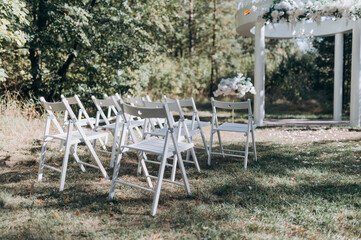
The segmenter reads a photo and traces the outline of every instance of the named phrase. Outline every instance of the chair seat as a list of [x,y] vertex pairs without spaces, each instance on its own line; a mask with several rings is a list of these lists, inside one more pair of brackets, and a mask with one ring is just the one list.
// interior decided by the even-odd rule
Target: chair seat
[[[100,129],[114,130],[115,128],[115,123],[111,123],[111,124],[102,125],[97,127],[97,130]],[[143,126],[144,124],[144,120],[133,120],[135,121],[131,121],[131,125],[132,127],[136,127]],[[123,126],[124,122],[120,122],[120,127]]]
[[89,120],[88,122],[88,119],[84,118],[85,119],[81,119],[79,122],[81,126],[85,126],[89,125],[89,121],[91,122],[90,123],[94,125],[96,123],[96,119],[94,118],[89,118]]
[[160,118],[158,119],[152,119],[150,120],[154,123],[158,123],[156,122],[163,124],[167,123],[166,122],[166,119]]
[[[88,140],[92,140],[100,138],[105,137],[109,134],[105,132],[97,132],[89,130],[83,129],[84,132]],[[79,131],[73,131],[72,133],[71,140],[71,144],[79,143],[83,142],[83,139]],[[61,140],[66,141],[67,133],[61,133],[63,134],[49,135],[45,136],[48,137],[57,139]]]
[[[214,131],[222,131],[239,132],[247,132],[248,124],[230,123],[226,122],[222,124],[219,127],[214,129]],[[253,128],[256,128],[257,125],[255,124],[253,124]],[[251,129],[250,130],[251,132]]]
[[[134,144],[128,145],[123,146],[122,148],[126,148],[147,152],[158,154],[162,154],[163,152],[164,147],[165,143],[165,139],[155,138],[156,137],[153,137],[146,139]],[[192,148],[195,144],[191,143],[178,142],[179,152],[182,152]],[[166,158],[173,156],[175,153],[175,149],[173,143],[171,139],[169,139],[169,144],[168,151],[166,154]]]
[[[94,118],[89,118],[89,120],[85,118],[82,118],[82,119],[78,121],[81,127],[82,125],[82,127],[85,126],[89,125],[89,122],[93,124],[94,126],[96,122],[96,119]],[[66,121],[67,122],[63,122],[65,123],[63,124],[67,126],[69,123],[69,121]],[[105,121],[101,120],[98,122],[102,123]]]
[[[185,119],[185,121],[186,125],[189,130],[193,128],[191,128],[192,126],[192,120],[188,119]],[[200,129],[201,128],[205,127],[211,124],[210,122],[200,121]],[[196,120],[194,123],[193,129],[198,128],[199,126],[198,127],[198,123]],[[174,124],[176,125],[174,126],[178,126],[179,122],[178,122]]]
[[[169,128],[165,127],[164,128],[157,130],[154,131],[149,133],[150,135],[157,136],[166,136],[168,129]],[[189,136],[190,137],[191,137],[200,133],[200,130],[198,129],[191,130],[187,127],[188,128]],[[184,138],[182,138],[183,140],[186,135],[186,133],[184,129],[185,128],[182,128],[180,136]],[[174,128],[174,131],[177,132],[178,130],[178,128]]]

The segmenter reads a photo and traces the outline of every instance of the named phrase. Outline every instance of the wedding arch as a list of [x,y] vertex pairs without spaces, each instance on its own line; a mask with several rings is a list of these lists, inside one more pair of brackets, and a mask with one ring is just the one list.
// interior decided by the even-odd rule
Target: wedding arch
[[236,14],[236,30],[239,35],[246,37],[255,37],[255,66],[254,85],[256,89],[256,93],[254,101],[254,117],[256,124],[263,125],[263,121],[265,116],[265,38],[289,39],[294,38],[317,37],[335,36],[334,92],[333,119],[340,122],[342,115],[342,93],[343,71],[343,56],[344,34],[352,31],[352,63],[350,109],[350,126],[360,127],[361,101],[361,22],[360,18],[361,10],[361,0],[243,0],[239,2]]

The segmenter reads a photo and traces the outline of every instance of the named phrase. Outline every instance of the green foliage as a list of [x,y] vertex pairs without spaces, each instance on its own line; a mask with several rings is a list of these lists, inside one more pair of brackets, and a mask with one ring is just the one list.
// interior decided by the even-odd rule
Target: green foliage
[[295,103],[313,96],[309,93],[313,91],[315,84],[315,75],[313,70],[314,66],[315,56],[314,54],[305,54],[299,51],[289,51],[291,46],[296,43],[280,41],[273,50],[274,55],[269,60],[271,69],[268,69],[267,78],[266,91],[270,96],[269,101],[273,101],[284,98]]
[[[24,33],[20,30],[22,25],[27,25],[28,23],[27,18],[26,20],[27,9],[25,9],[25,4],[20,0],[16,0],[12,1],[8,0],[2,0],[0,8],[0,52],[1,56],[0,63],[0,83],[5,81],[9,74],[7,74],[4,68],[7,64],[6,60],[6,56],[9,52],[11,48],[22,46],[25,42],[25,37]],[[12,71],[8,71],[8,73],[12,73]],[[16,53],[12,55],[16,55]],[[2,59],[6,61],[2,61]]]
[[[324,91],[325,98],[332,102],[333,95],[334,59],[334,37],[328,37],[326,38],[317,39],[313,41],[313,45],[317,50],[316,54],[316,58],[314,62],[316,71],[314,70],[316,76],[315,89],[328,89],[328,91]],[[351,82],[351,78],[352,38],[352,33],[344,34],[344,55],[343,78],[343,108],[347,114],[349,112],[350,94]]]
[[[218,0],[215,8],[213,1],[195,0],[193,6],[194,20],[190,23],[190,2],[181,0],[165,1],[154,0],[136,1],[116,1],[112,0],[100,1],[88,0],[62,1],[28,0],[24,2],[19,1],[6,1],[0,12],[0,28],[6,27],[8,34],[1,32],[0,39],[2,65],[0,65],[1,91],[19,92],[24,98],[44,96],[49,100],[59,100],[60,94],[70,95],[77,94],[86,101],[93,95],[100,97],[105,93],[109,95],[116,93],[138,95],[151,94],[158,98],[163,94],[182,97],[208,98],[211,92],[221,79],[234,76],[241,72],[254,79],[254,40],[239,37],[234,28],[234,12],[237,5],[231,0]],[[266,65],[266,98],[271,103],[279,99],[296,102],[314,98],[321,89],[328,102],[332,100],[333,62],[333,38],[325,38],[313,42],[316,50],[309,52],[302,52],[293,41],[267,40]],[[348,92],[348,69],[345,73],[345,96]],[[346,53],[345,58],[346,69],[351,64]],[[345,104],[349,102],[346,97]]]

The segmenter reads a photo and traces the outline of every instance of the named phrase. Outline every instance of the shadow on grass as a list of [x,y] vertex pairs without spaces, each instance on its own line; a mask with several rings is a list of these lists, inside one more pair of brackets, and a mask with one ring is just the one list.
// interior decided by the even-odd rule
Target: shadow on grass
[[[310,146],[306,144],[298,144],[302,150],[298,150],[292,145],[283,145],[271,143],[258,143],[257,148],[259,156],[259,162],[250,161],[247,170],[243,170],[243,159],[217,156],[213,158],[214,166],[206,166],[206,156],[202,150],[196,150],[202,170],[200,175],[191,164],[186,164],[188,176],[193,193],[192,197],[188,197],[183,187],[169,187],[167,183],[161,194],[158,213],[155,218],[149,215],[153,198],[151,194],[117,185],[114,202],[107,202],[110,181],[99,181],[101,174],[97,169],[87,168],[87,173],[82,173],[74,161],[70,160],[64,193],[58,193],[58,187],[60,175],[48,169],[45,173],[46,177],[42,183],[35,182],[32,192],[35,197],[42,200],[44,204],[38,205],[34,204],[27,208],[33,211],[41,210],[56,211],[60,210],[71,212],[79,211],[92,217],[96,216],[107,221],[113,220],[118,222],[118,226],[105,226],[106,230],[117,232],[119,228],[128,229],[137,229],[144,228],[157,229],[170,228],[187,229],[191,226],[198,228],[205,226],[217,229],[216,222],[234,218],[233,215],[243,213],[251,214],[261,208],[261,214],[274,213],[285,214],[298,206],[310,207],[310,211],[314,211],[313,205],[325,205],[339,202],[353,208],[360,208],[359,191],[359,181],[351,182],[340,182],[332,178],[319,181],[317,177],[318,171],[325,175],[336,173],[346,178],[350,176],[357,180],[358,169],[351,171],[344,165],[349,165],[353,155],[361,155],[359,151],[355,152],[350,149],[353,145],[358,144],[361,139],[338,142],[347,145],[344,151],[330,146],[333,142],[329,141],[314,143]],[[27,186],[30,180],[37,176],[35,171],[14,170],[0,175],[0,184],[1,190],[15,196],[29,198],[29,192]],[[119,177],[145,184],[144,177],[136,177],[136,163],[130,159],[135,159],[135,154],[129,153],[122,162],[121,171]],[[2,238],[9,239],[21,236],[27,239],[32,239],[34,232],[25,227],[16,231],[10,231]],[[11,213],[15,209],[3,203],[2,211]],[[89,155],[81,153],[79,158],[91,161]],[[49,162],[54,163],[62,160],[61,156],[56,158],[50,158]],[[37,167],[37,163],[33,162],[25,167],[32,169]],[[151,172],[156,175],[157,165],[153,165]],[[36,239],[48,239],[43,235],[39,235]],[[106,168],[109,163],[108,158],[103,163]],[[292,179],[296,171],[300,171],[299,175]],[[205,238],[201,230],[198,237]],[[39,229],[45,233],[49,230]],[[231,147],[241,147],[235,144]],[[108,170],[111,176],[113,170]],[[91,234],[85,236],[91,238]]]

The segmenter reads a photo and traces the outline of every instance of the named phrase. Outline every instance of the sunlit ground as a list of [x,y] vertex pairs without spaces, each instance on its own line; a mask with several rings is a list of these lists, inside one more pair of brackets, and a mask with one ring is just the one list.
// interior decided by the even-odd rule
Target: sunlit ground
[[[234,158],[212,157],[212,167],[206,165],[206,153],[197,149],[197,156],[201,166],[201,173],[197,172],[193,165],[187,163],[187,171],[193,196],[188,197],[184,188],[166,183],[163,186],[157,216],[151,217],[152,194],[143,191],[118,185],[115,194],[115,200],[111,203],[107,201],[110,181],[103,178],[98,170],[87,168],[87,173],[82,173],[76,163],[71,158],[64,193],[58,193],[59,174],[50,170],[45,169],[43,182],[36,181],[44,120],[25,120],[0,121],[0,233],[1,239],[117,239],[161,239],[181,238],[196,239],[200,238],[221,239],[262,239],[266,238],[287,239],[301,238],[314,239],[361,239],[361,196],[360,192],[361,148],[360,144],[361,132],[346,127],[336,128],[268,128],[256,130],[258,162],[253,161],[251,156],[247,171],[243,169],[243,163],[241,159]],[[144,177],[136,175],[135,154],[129,154],[124,159],[119,179],[145,185]],[[244,148],[244,137],[234,134],[224,134],[222,139],[227,147]],[[61,164],[63,153],[58,151],[58,144],[52,144],[47,156],[48,163],[55,166]],[[99,154],[110,176],[113,171],[108,167],[110,156],[106,154]],[[92,161],[89,154],[82,145],[79,150],[80,157],[86,161]],[[156,173],[157,165],[150,166],[149,170]],[[210,128],[204,130],[208,139]],[[200,138],[195,138],[195,142],[200,145]],[[166,176],[171,174],[167,169]]]

